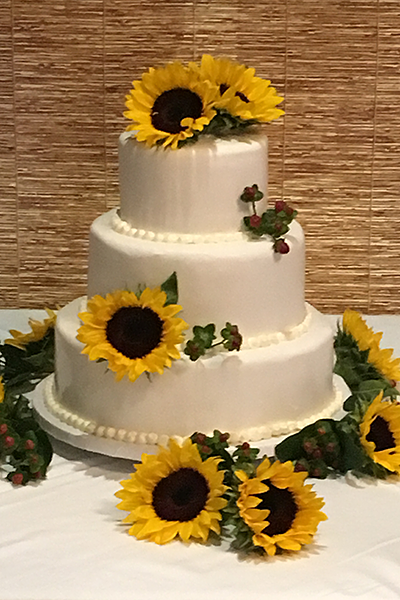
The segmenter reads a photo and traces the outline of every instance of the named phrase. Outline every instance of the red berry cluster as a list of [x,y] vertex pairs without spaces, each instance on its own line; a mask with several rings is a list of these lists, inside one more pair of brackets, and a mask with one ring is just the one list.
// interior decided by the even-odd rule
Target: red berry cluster
[[32,431],[27,431],[23,436],[19,434],[10,423],[3,421],[0,424],[0,464],[4,464],[8,473],[6,478],[15,485],[25,485],[28,481],[43,478],[45,471],[45,462],[43,458],[37,450],[36,434]]
[[283,236],[289,231],[289,226],[293,219],[297,216],[297,212],[283,200],[276,201],[275,205],[273,209],[267,209],[262,215],[258,215],[256,209],[256,202],[263,198],[263,193],[259,190],[257,185],[253,183],[253,186],[246,187],[240,197],[242,201],[252,205],[253,213],[250,217],[244,217],[243,222],[246,229],[256,236],[259,237],[266,235],[270,236],[273,240],[273,247],[275,252],[281,254],[287,254],[290,250],[289,244],[285,240]]
[[276,446],[275,451],[277,458],[283,462],[290,459],[294,464],[295,472],[308,472],[309,476],[317,478],[326,478],[330,472],[339,471],[343,471],[341,442],[335,424],[332,420],[320,420],[313,424],[307,426],[301,431],[291,436]]

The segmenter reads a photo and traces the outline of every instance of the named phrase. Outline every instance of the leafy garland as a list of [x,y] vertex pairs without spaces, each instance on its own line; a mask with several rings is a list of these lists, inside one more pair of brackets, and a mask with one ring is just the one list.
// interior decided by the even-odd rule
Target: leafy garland
[[33,391],[39,382],[54,371],[54,326],[50,326],[40,340],[29,341],[23,348],[6,343],[0,345],[0,372],[5,395],[0,405],[0,468],[6,472],[6,479],[17,485],[25,485],[30,481],[45,478],[47,470],[52,458],[52,447],[48,437],[36,420],[30,402],[24,394]]
[[380,478],[387,478],[392,472],[371,458],[362,446],[360,429],[369,408],[380,393],[393,405],[400,414],[400,405],[396,402],[399,392],[395,386],[396,382],[387,378],[369,359],[370,349],[361,350],[359,344],[352,334],[338,325],[334,343],[336,358],[334,372],[342,377],[349,388],[351,393],[342,406],[346,414],[341,420],[321,419],[282,441],[274,450],[278,460],[289,460],[294,462],[297,469],[307,471],[311,477],[325,478],[330,474],[344,475],[349,471],[359,477],[364,475]]

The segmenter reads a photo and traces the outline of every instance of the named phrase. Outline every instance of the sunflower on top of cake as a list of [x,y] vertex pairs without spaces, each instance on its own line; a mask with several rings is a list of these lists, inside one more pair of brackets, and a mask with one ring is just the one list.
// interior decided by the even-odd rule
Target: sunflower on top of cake
[[178,61],[159,68],[151,68],[142,76],[141,81],[133,81],[133,88],[126,97],[127,111],[123,114],[134,122],[127,130],[135,130],[136,139],[150,146],[157,144],[175,149],[189,142],[196,142],[200,135],[208,134],[219,136],[260,123],[272,121],[284,114],[283,110],[275,107],[283,101],[269,81],[256,76],[254,68],[249,68],[225,58],[214,58],[206,53],[199,64],[191,62],[186,67]]

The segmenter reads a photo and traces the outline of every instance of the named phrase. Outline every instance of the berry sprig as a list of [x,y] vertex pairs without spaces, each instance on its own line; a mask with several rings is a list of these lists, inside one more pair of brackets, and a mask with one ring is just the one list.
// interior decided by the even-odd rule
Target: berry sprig
[[193,326],[193,338],[187,341],[183,352],[189,357],[191,361],[196,361],[209,350],[218,346],[222,345],[226,350],[231,351],[235,350],[239,351],[242,344],[242,336],[239,331],[237,326],[226,321],[226,326],[219,332],[223,340],[213,343],[217,338],[215,334],[215,324],[211,323],[204,327],[200,326]]
[[275,252],[281,254],[286,254],[290,251],[290,247],[283,237],[288,233],[290,224],[296,217],[298,213],[284,201],[280,200],[275,202],[274,208],[267,209],[261,216],[257,214],[256,207],[256,202],[262,199],[264,195],[258,188],[257,183],[251,186],[245,187],[240,199],[244,202],[252,205],[253,213],[251,216],[246,216],[243,220],[245,228],[255,236],[260,237],[263,235],[269,235],[273,240],[273,247]]
[[229,451],[229,433],[223,433],[218,430],[214,430],[213,435],[209,436],[198,432],[192,434],[191,438],[192,442],[196,443],[201,457],[203,461],[210,457],[218,457],[222,459],[218,467],[221,470],[225,471],[225,476],[224,481],[225,485],[231,486],[234,480],[234,471],[241,469],[247,472],[254,470],[254,465],[260,449],[251,447],[247,441],[235,447],[237,448],[232,452]]
[[6,478],[15,485],[25,485],[30,481],[45,478],[47,469],[52,457],[52,448],[46,433],[40,427],[34,418],[29,402],[24,396],[15,397],[6,390],[4,400],[0,405],[0,467],[7,472]]

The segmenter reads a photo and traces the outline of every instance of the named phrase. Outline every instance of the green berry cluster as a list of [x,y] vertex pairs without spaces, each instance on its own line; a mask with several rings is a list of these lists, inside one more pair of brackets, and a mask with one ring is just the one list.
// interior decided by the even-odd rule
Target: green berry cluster
[[200,326],[193,326],[193,337],[187,341],[183,352],[193,361],[197,360],[209,350],[217,346],[222,345],[226,350],[231,351],[235,350],[239,351],[242,344],[242,336],[239,331],[237,326],[227,322],[225,326],[220,332],[222,338],[219,342],[213,343],[217,338],[215,334],[216,329],[215,324],[211,323],[204,327]]

